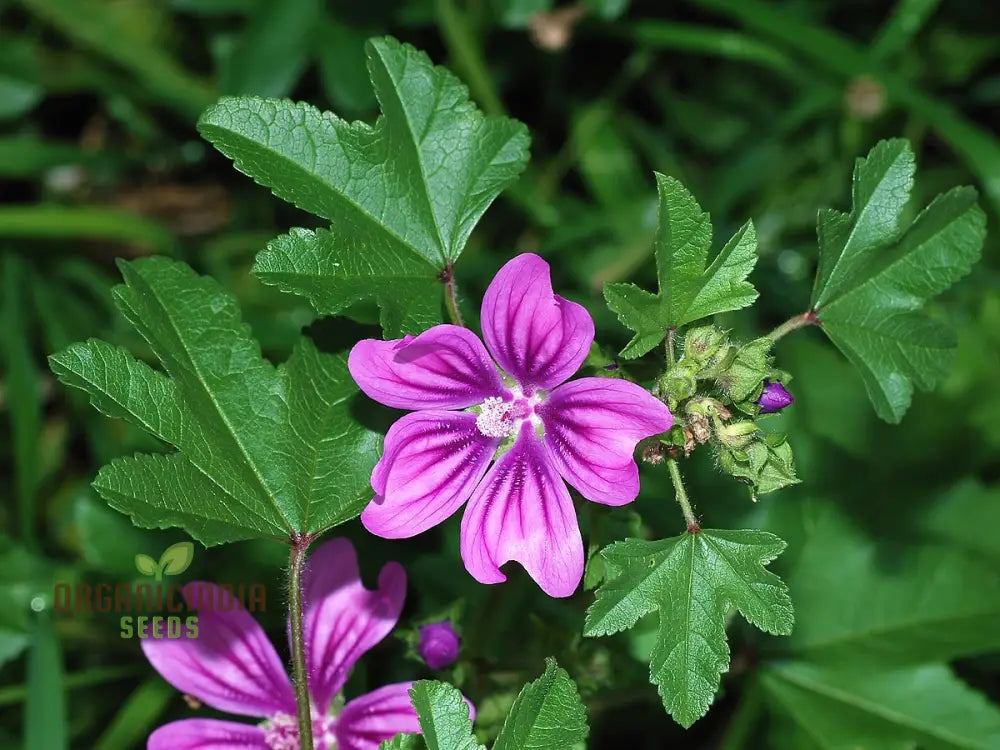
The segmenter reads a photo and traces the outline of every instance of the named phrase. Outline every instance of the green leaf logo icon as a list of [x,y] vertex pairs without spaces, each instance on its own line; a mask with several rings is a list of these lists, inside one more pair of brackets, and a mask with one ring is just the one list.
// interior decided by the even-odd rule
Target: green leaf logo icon
[[193,557],[193,542],[186,541],[175,544],[167,548],[160,557],[159,566],[162,572],[169,575],[178,575],[184,572],[191,564]]
[[163,552],[158,562],[151,557],[142,553],[135,555],[135,563],[139,572],[145,575],[153,575],[157,581],[161,581],[164,575],[178,575],[184,572],[190,565],[193,559],[193,542],[186,541],[172,545]]
[[152,575],[156,574],[158,565],[154,559],[147,555],[139,553],[135,557],[135,564],[140,573],[147,575]]

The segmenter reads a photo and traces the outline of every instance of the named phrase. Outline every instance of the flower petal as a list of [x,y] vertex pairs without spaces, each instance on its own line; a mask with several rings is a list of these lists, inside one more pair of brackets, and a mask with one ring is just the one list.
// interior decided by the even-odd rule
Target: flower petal
[[310,693],[318,710],[324,711],[343,686],[353,666],[362,655],[385,637],[395,625],[402,609],[406,591],[406,575],[402,566],[394,562],[387,563],[380,571],[377,590],[372,591],[365,588],[360,578],[356,553],[350,541],[343,538],[336,538],[320,545],[310,557],[303,575],[303,623]]
[[525,422],[515,443],[494,466],[472,496],[464,515],[461,530],[461,554],[467,570],[480,583],[498,583],[507,579],[498,567],[511,560],[519,562],[546,593],[554,597],[565,597],[572,594],[581,580],[584,565],[582,541],[573,503],[543,443],[535,434],[531,422]]
[[381,742],[401,732],[420,733],[420,728],[416,712],[412,706],[408,692],[413,683],[408,682],[388,685],[354,699],[347,703],[338,717],[334,730],[337,742],[337,750],[376,750]]
[[496,369],[479,338],[466,328],[452,325],[437,325],[415,337],[386,341],[367,339],[358,342],[349,354],[348,369],[361,390],[376,401],[390,407],[413,410],[426,409],[460,409],[480,403],[488,397],[502,395],[504,388]]
[[604,378],[583,378],[562,385],[552,391],[547,401],[536,408],[545,426],[545,442],[561,476],[589,500],[609,505],[622,505],[635,500],[639,490],[638,468],[634,459],[635,447],[640,440],[670,430],[674,419],[665,405],[640,386],[623,380]]
[[234,605],[230,611],[220,603],[234,601],[231,595],[224,594],[216,584],[195,580],[183,587],[184,597],[190,608],[198,610],[197,636],[172,639],[147,637],[141,639],[141,647],[153,667],[174,687],[219,710],[242,715],[261,717],[280,712],[295,713],[295,700],[292,686],[277,653],[261,627],[250,614]]
[[422,411],[408,414],[392,425],[385,438],[385,453],[372,473],[372,485],[377,495],[361,514],[362,523],[373,534],[386,538],[412,537],[440,523],[454,513],[468,498],[485,473],[500,441],[483,435],[476,427],[476,415],[471,413],[440,411]]
[[484,341],[496,362],[525,389],[552,388],[573,375],[586,357],[594,337],[594,323],[586,309],[553,293],[548,263],[535,254],[521,254],[505,264],[493,279],[483,298],[481,313]]
[[259,726],[212,719],[187,719],[169,723],[156,729],[150,736],[147,743],[147,750],[268,750],[263,729]]

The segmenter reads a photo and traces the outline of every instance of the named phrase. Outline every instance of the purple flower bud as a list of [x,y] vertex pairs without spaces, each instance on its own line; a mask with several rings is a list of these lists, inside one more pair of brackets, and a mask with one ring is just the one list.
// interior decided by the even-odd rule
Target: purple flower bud
[[794,398],[790,392],[779,382],[769,382],[765,384],[762,394],[756,403],[760,404],[760,413],[772,413],[777,412],[788,406],[794,402]]
[[420,637],[418,651],[421,657],[427,665],[433,669],[442,669],[454,663],[458,659],[460,643],[459,638],[450,622],[446,620],[420,627],[419,632]]
[[616,363],[611,363],[604,366],[603,367],[604,370],[613,372],[619,370],[619,365]]

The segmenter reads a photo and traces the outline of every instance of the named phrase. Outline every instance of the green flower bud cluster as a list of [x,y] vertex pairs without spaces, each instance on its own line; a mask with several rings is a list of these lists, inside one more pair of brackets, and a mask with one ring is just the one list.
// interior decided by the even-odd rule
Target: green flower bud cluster
[[684,340],[682,355],[657,381],[653,393],[666,402],[679,421],[670,435],[672,451],[682,450],[687,456],[700,444],[711,443],[721,468],[726,472],[750,485],[752,498],[797,482],[791,448],[783,434],[767,433],[755,422],[760,410],[758,403],[766,380],[789,380],[787,374],[773,369],[770,352],[773,342],[765,336],[745,343],[731,342],[727,332],[713,326],[690,329]]
[[769,493],[800,481],[796,476],[791,447],[784,434],[776,433],[769,434],[758,432],[742,448],[719,442],[716,446],[716,453],[721,468],[727,473],[744,481],[750,486],[751,497],[755,502],[758,495]]
[[726,332],[713,326],[705,326],[690,330],[685,337],[682,357],[659,379],[655,391],[674,411],[686,400],[706,391],[712,391],[724,403],[752,416],[757,414],[757,402],[766,379],[781,380],[788,377],[772,368],[770,350],[773,342],[765,336],[743,344],[732,343]]

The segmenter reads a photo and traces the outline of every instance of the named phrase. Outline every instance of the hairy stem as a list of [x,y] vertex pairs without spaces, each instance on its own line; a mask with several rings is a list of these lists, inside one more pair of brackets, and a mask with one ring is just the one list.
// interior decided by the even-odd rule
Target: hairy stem
[[302,607],[302,590],[301,579],[308,547],[312,539],[310,535],[297,535],[292,536],[292,544],[289,561],[288,576],[289,589],[293,670],[293,679],[295,690],[299,730],[299,750],[313,750],[311,705],[306,667]]
[[817,312],[814,310],[809,310],[805,312],[793,317],[770,332],[767,337],[773,341],[777,341],[790,332],[794,330],[812,325],[821,325]]
[[673,326],[667,329],[665,346],[666,350],[668,365],[669,367],[673,367],[676,363],[675,344],[675,336],[676,330]]
[[465,326],[458,306],[457,287],[455,280],[453,266],[450,260],[448,264],[440,276],[441,281],[445,284],[445,302],[449,317],[454,324],[460,326]]
[[675,497],[682,510],[687,526],[688,533],[697,533],[701,530],[683,484],[679,469],[678,464],[676,459],[671,458],[666,461],[675,490]]

